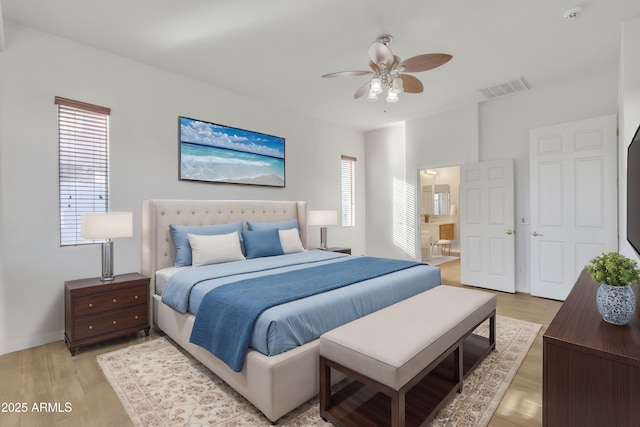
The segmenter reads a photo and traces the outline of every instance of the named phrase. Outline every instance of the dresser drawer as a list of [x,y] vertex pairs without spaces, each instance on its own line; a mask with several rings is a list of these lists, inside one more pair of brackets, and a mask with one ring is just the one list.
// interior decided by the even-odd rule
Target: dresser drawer
[[126,309],[114,311],[92,316],[81,318],[74,321],[74,340],[78,340],[126,329],[137,327],[143,328],[147,327],[147,304]]
[[147,285],[137,285],[115,291],[111,291],[90,295],[75,297],[74,302],[73,316],[81,316],[90,315],[106,311],[124,308],[145,303],[147,300]]

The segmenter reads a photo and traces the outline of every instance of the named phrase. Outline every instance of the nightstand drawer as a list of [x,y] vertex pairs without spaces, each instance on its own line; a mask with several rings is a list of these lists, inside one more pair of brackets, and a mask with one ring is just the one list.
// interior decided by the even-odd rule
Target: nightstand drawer
[[147,285],[137,285],[115,291],[111,291],[78,297],[74,299],[74,308],[73,312],[74,316],[79,316],[90,315],[106,311],[124,308],[145,303],[147,299]]
[[143,328],[147,326],[147,304],[135,307],[83,318],[74,321],[74,340],[78,340],[130,328],[137,327]]

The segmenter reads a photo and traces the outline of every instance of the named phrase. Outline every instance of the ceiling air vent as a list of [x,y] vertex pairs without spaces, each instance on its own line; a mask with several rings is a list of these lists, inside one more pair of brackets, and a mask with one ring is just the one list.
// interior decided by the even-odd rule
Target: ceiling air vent
[[492,99],[498,97],[507,95],[523,91],[528,90],[528,87],[524,81],[520,78],[508,82],[499,84],[485,88],[479,90],[487,99]]

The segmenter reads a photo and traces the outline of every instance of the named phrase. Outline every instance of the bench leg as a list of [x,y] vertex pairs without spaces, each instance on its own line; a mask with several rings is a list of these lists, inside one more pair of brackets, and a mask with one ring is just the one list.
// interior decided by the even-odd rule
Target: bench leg
[[405,427],[405,392],[397,391],[392,393],[391,400],[391,427]]
[[458,393],[461,393],[463,389],[464,366],[463,365],[463,342],[461,342],[454,351],[453,355],[454,361],[453,365],[454,373],[454,377],[453,379],[459,386],[457,390]]
[[325,357],[320,356],[320,361],[319,359],[320,367],[319,371],[320,373],[319,383],[320,413],[321,417],[324,419],[325,415],[324,414],[330,409],[331,405],[331,367],[327,365]]
[[495,349],[496,335],[496,316],[495,311],[491,317],[490,316],[489,335],[489,342],[490,348],[491,350]]

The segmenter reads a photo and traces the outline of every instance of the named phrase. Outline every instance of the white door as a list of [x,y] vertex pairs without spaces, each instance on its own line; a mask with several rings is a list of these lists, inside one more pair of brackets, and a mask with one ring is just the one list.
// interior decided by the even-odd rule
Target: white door
[[531,294],[552,299],[565,300],[578,276],[590,259],[602,253],[617,250],[617,158],[616,115],[602,117],[530,130],[530,174],[531,220],[530,252],[531,256]]
[[460,176],[460,206],[461,282],[464,284],[508,292],[515,293],[514,216],[514,180],[513,159],[461,165]]

